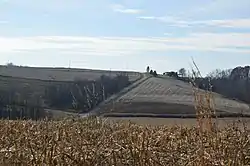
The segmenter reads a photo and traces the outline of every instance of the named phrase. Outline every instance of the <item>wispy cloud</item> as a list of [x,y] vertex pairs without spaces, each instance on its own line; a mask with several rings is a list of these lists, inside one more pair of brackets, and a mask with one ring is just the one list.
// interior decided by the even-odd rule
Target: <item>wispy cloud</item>
[[179,18],[175,17],[168,17],[162,16],[158,17],[154,16],[141,16],[136,18],[143,20],[153,20],[161,22],[166,23],[170,26],[183,27],[195,27],[208,26],[224,28],[250,28],[250,18],[240,19],[232,19],[214,20],[183,20]]
[[0,24],[5,24],[9,22],[5,20],[0,20]]
[[248,0],[237,0],[239,1],[231,0],[215,0],[204,4],[204,5],[200,7],[196,7],[196,9],[192,10],[195,12],[192,14],[206,14],[221,15],[225,14],[227,15],[240,13],[243,11],[249,11],[250,1]]
[[138,9],[126,8],[122,5],[118,4],[114,4],[112,5],[111,6],[112,10],[115,12],[123,13],[130,14],[137,14],[142,13],[142,10]]
[[169,33],[165,33],[162,35],[167,36],[171,36],[173,34]]
[[250,28],[250,19],[229,19],[225,20],[214,20],[204,21],[204,24],[207,25],[215,26],[220,27],[238,28]]
[[180,37],[176,38],[171,36],[162,38],[134,37],[89,37],[81,36],[83,37],[61,36],[47,36],[25,37],[0,37],[0,52],[4,53],[15,52],[15,53],[27,51],[38,52],[42,52],[48,50],[56,52],[62,54],[67,54],[96,55],[114,56],[133,55],[144,52],[155,52],[162,51],[164,52],[176,50],[210,51],[223,52],[227,52],[250,53],[250,33],[228,33],[224,34],[216,33],[194,33],[184,37]]
[[191,23],[190,22],[184,21],[176,17],[166,16],[141,16],[137,17],[138,19],[143,20],[152,20],[161,22],[169,24],[167,25],[169,26],[185,27],[187,27],[191,25]]
[[15,6],[29,8],[39,10],[54,11],[58,12],[59,11],[61,12],[71,10],[69,11],[74,10],[82,8],[85,4],[85,1],[77,0],[45,0],[41,1],[27,0],[21,0],[23,1],[17,0],[5,0],[4,3],[4,5],[9,6]]

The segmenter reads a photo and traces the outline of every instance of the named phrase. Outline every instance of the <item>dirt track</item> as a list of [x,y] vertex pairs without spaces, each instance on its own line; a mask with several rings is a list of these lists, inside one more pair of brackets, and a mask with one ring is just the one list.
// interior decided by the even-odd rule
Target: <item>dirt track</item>
[[[136,123],[142,125],[149,125],[156,126],[161,125],[174,126],[176,125],[186,127],[192,127],[196,126],[197,122],[196,119],[191,119],[173,118],[149,118],[145,117],[127,118],[123,118],[119,117],[119,118],[110,117],[106,119],[106,122],[112,123],[121,121],[124,122],[129,122]],[[234,123],[240,127],[244,127],[242,126],[244,125],[249,128],[250,128],[250,118],[220,118],[215,121],[214,119],[214,123],[216,122],[218,125],[218,127],[225,127]]]

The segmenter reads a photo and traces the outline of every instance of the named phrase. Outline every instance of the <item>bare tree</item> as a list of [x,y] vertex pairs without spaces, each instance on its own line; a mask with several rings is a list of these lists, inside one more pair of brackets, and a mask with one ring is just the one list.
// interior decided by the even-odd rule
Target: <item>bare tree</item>
[[7,67],[11,67],[15,66],[12,62],[8,62],[6,65]]
[[223,70],[217,69],[213,71],[208,74],[207,77],[212,78],[218,78],[216,79],[221,78],[229,78],[232,70],[231,69]]
[[179,71],[179,73],[182,77],[186,77],[187,73],[186,75],[186,69],[185,68],[181,68]]

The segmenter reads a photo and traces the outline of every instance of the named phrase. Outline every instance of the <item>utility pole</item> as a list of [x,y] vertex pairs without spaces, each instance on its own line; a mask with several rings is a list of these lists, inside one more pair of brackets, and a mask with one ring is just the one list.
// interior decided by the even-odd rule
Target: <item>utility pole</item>
[[71,67],[71,60],[69,60],[69,70]]

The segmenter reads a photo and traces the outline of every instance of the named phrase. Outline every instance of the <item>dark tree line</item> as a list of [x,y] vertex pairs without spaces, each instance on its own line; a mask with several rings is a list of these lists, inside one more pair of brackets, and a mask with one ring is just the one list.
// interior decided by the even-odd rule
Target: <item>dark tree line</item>
[[209,86],[209,81],[211,82],[212,88],[213,91],[221,94],[228,97],[240,100],[245,102],[250,103],[250,69],[249,65],[244,67],[237,67],[232,70],[223,70],[215,73],[217,73],[214,77],[208,76],[201,81],[200,85],[203,89],[207,89]]
[[170,77],[178,78],[178,73],[173,71],[169,72],[164,72],[163,75],[165,75],[169,77]]
[[27,94],[22,94],[14,90],[1,90],[0,93],[0,118],[13,120],[20,119],[30,119],[37,120],[45,117],[46,114],[43,108],[41,108],[41,100],[39,97],[33,96],[27,96]]
[[[206,90],[212,90],[212,91],[223,95],[230,98],[239,100],[243,101],[247,103],[250,103],[250,66],[247,66],[243,67],[237,67],[231,70],[220,70],[218,69],[210,73],[207,77],[203,78],[196,78],[195,80],[195,84],[200,88]],[[185,77],[187,78],[180,78],[178,79],[188,82],[192,81],[190,79],[190,78]]]
[[51,108],[65,110],[71,109],[76,111],[74,112],[88,112],[111,95],[118,92],[122,89],[130,84],[128,76],[120,74],[115,77],[102,76],[97,80],[93,81],[81,80],[76,80],[73,82],[64,82],[58,83],[51,82],[51,84],[45,85],[44,91],[38,92],[32,87],[28,87],[18,88],[16,86],[8,85],[7,88],[2,88],[0,91],[0,118],[16,120],[14,119],[31,119],[36,120],[50,116],[45,110],[45,108]]
[[45,100],[48,105],[53,108],[68,109],[73,109],[79,112],[88,112],[100,103],[113,94],[118,92],[130,84],[128,76],[124,75],[118,75],[113,78],[106,76],[101,76],[100,79],[93,81],[84,81],[78,80],[71,84],[53,85],[46,87]]

